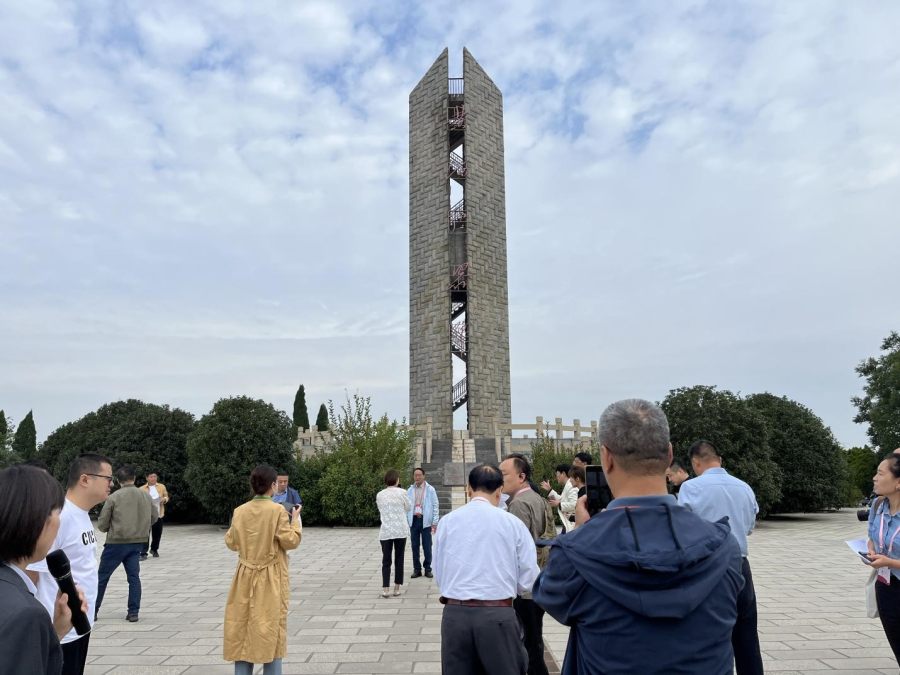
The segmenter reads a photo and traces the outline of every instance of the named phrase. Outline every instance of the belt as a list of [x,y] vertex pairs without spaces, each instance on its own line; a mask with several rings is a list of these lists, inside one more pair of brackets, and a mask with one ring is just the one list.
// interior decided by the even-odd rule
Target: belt
[[440,604],[450,605],[454,605],[470,607],[510,607],[514,604],[511,598],[495,600],[476,600],[478,599],[462,600],[452,599],[441,596],[440,599]]

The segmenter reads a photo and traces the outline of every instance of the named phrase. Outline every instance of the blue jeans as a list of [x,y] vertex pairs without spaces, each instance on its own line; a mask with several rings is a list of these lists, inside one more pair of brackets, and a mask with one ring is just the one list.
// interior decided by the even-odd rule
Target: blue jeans
[[99,611],[109,579],[120,564],[124,565],[128,583],[128,598],[127,613],[136,615],[139,613],[141,598],[140,565],[139,558],[144,544],[106,544],[103,549],[98,572],[98,591],[95,612]]
[[411,528],[411,541],[413,566],[414,572],[421,572],[419,552],[420,546],[420,539],[424,554],[424,568],[426,572],[431,571],[432,557],[432,540],[431,525],[425,526],[423,517],[413,517],[413,522]]
[[[271,662],[263,665],[263,675],[282,675],[282,659],[278,658]],[[235,675],[252,675],[254,664],[244,661],[235,661]]]

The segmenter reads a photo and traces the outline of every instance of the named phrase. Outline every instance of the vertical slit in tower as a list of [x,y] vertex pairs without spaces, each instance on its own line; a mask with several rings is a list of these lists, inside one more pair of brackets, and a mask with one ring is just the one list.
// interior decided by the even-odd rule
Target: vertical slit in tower
[[[454,413],[468,402],[468,371],[467,366],[468,344],[468,281],[469,265],[466,242],[468,219],[465,190],[467,170],[465,158],[465,130],[466,126],[463,78],[449,78],[448,115],[448,186],[449,202],[448,233],[452,264],[450,287],[450,352],[451,366],[454,373],[452,399]],[[467,407],[467,421],[466,428],[469,428]]]

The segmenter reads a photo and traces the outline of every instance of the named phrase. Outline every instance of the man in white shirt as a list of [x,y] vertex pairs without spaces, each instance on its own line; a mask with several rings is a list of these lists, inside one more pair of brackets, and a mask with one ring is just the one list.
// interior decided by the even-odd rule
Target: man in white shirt
[[559,514],[564,533],[575,527],[574,517],[578,496],[578,490],[568,475],[571,467],[567,464],[560,464],[556,466],[556,481],[562,485],[562,492],[557,494],[548,481],[542,481],[541,487],[548,492],[548,500],[552,507],[558,507]]
[[[84,454],[75,459],[70,466],[68,474],[66,500],[60,514],[60,529],[48,552],[63,549],[70,561],[72,578],[84,592],[88,607],[87,617],[93,626],[98,586],[98,567],[96,555],[96,536],[88,513],[91,508],[105,501],[109,494],[113,479],[111,461],[102,455]],[[63,653],[63,675],[82,675],[84,671],[90,634],[78,636],[73,629],[60,641]],[[37,596],[52,618],[59,587],[47,568],[46,561],[42,560],[27,567],[37,587]]]
[[524,675],[528,665],[528,656],[519,635],[519,627],[512,600],[519,594],[530,590],[539,572],[533,538],[521,520],[499,508],[504,478],[497,466],[483,465],[473,468],[468,477],[469,503],[444,517],[437,529],[434,545],[434,575],[444,606],[441,628],[442,672],[463,675],[489,672],[493,675]]

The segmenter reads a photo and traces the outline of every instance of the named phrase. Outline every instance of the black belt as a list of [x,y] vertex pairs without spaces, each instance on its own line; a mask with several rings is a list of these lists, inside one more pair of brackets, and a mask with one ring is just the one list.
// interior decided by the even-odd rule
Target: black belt
[[476,600],[478,599],[462,600],[452,599],[441,596],[440,599],[441,604],[450,605],[454,605],[470,607],[513,607],[513,601],[511,598],[495,600]]

